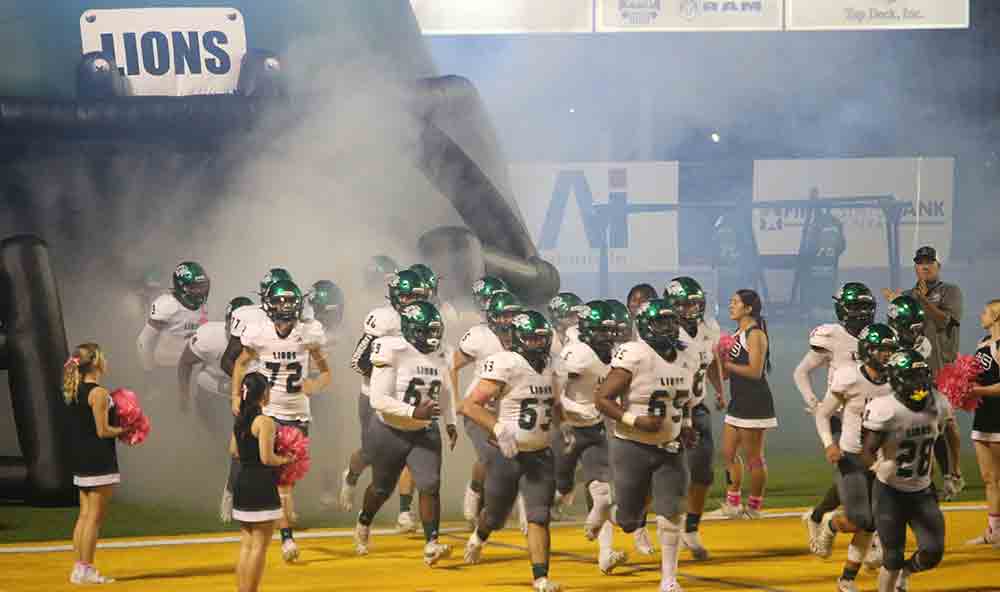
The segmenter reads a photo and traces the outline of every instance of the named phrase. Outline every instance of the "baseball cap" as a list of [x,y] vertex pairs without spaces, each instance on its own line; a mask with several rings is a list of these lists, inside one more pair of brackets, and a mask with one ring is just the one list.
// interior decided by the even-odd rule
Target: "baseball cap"
[[936,250],[930,246],[923,246],[918,248],[914,256],[913,261],[917,263],[924,261],[937,261]]

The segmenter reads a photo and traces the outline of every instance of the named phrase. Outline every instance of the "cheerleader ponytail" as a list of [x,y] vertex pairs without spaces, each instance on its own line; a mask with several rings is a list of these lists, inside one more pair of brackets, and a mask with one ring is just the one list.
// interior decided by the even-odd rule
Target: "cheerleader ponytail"
[[103,355],[98,344],[89,342],[78,345],[74,352],[64,364],[63,373],[63,387],[62,391],[64,402],[68,405],[76,402],[79,386],[84,376],[98,369],[103,371],[104,365]]
[[[749,289],[742,289],[737,291],[737,294],[743,304],[751,309],[750,315],[755,321],[758,327],[769,337],[767,329],[767,324],[762,315],[762,301],[759,295],[756,291]],[[770,350],[769,344],[765,356],[765,371],[769,373],[771,371]]]
[[235,431],[238,437],[245,436],[250,430],[252,422],[261,411],[261,402],[265,397],[269,387],[268,379],[260,372],[252,372],[245,375],[241,384],[241,397],[239,413],[235,421]]

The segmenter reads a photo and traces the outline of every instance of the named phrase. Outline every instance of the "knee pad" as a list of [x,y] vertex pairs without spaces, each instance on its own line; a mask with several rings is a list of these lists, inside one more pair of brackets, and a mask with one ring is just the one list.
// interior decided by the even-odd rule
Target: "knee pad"
[[612,522],[617,525],[624,532],[629,534],[644,526],[643,516],[629,516],[622,513],[620,506],[616,506],[612,509],[611,516]]
[[547,526],[551,520],[551,512],[549,507],[543,507],[533,508],[526,508],[526,518],[528,523],[541,525],[542,526]]
[[658,515],[656,516],[657,530],[661,533],[680,533],[681,514],[677,514],[676,515],[669,517]]
[[903,548],[894,548],[892,549],[884,547],[883,550],[883,565],[887,570],[894,571],[902,569],[905,565],[904,552]]
[[418,492],[422,495],[437,496],[439,495],[441,483],[439,478],[433,480],[422,487],[417,488]]
[[756,457],[758,458],[751,459],[747,465],[750,470],[759,469],[766,469],[767,466],[766,461],[763,457]]
[[859,531],[869,532],[870,533],[875,531],[874,520],[870,512],[860,511],[847,511],[846,516],[847,520],[851,522]]
[[504,526],[506,516],[501,516],[487,508],[483,510],[482,515],[486,528],[491,532],[501,530]]
[[916,568],[916,571],[924,571],[932,569],[940,563],[944,554],[943,549],[937,548],[926,549],[918,550],[914,555],[911,563]]
[[714,481],[714,472],[710,464],[701,464],[703,465],[692,466],[690,472],[692,484],[710,487]]

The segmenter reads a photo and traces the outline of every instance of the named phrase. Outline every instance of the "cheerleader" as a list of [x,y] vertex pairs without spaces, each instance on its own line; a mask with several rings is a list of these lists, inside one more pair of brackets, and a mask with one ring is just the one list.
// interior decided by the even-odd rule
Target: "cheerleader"
[[730,399],[724,425],[722,449],[731,481],[727,487],[725,508],[737,514],[741,507],[742,468],[737,459],[737,453],[742,449],[742,455],[751,474],[750,494],[743,514],[748,518],[759,518],[762,505],[767,475],[764,455],[766,430],[777,427],[773,398],[765,375],[770,369],[769,344],[765,320],[761,317],[762,303],[758,293],[749,289],[741,289],[732,297],[729,306],[730,318],[739,324],[735,343],[728,356],[720,356],[724,375],[730,378]]
[[983,397],[975,412],[972,435],[977,461],[986,492],[988,515],[988,526],[984,534],[967,542],[973,545],[991,544],[995,547],[1000,547],[1000,365],[1000,352],[1000,299],[994,299],[985,306],[980,317],[981,325],[988,333],[978,345],[976,357],[982,367],[977,386],[973,387],[971,395]]
[[67,422],[72,444],[73,483],[78,487],[80,511],[73,533],[73,547],[76,560],[70,578],[72,584],[104,584],[114,581],[99,574],[93,564],[99,531],[112,495],[113,487],[121,482],[114,439],[124,431],[115,425],[117,419],[112,398],[106,388],[98,384],[107,369],[107,363],[98,345],[94,343],[85,343],[78,346],[64,366],[63,379],[63,398],[69,409]]
[[236,568],[239,592],[252,592],[258,590],[266,561],[266,551],[271,540],[275,524],[283,515],[282,504],[278,493],[275,467],[289,463],[291,459],[273,452],[276,429],[275,420],[263,414],[261,409],[270,402],[270,388],[267,378],[259,372],[251,372],[243,378],[240,389],[241,398],[230,444],[230,453],[241,460],[233,488],[233,518],[241,524],[241,545]]

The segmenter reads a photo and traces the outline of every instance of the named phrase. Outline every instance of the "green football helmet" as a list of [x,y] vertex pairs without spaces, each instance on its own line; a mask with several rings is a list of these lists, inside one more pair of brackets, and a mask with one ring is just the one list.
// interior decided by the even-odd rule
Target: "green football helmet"
[[852,335],[856,335],[866,326],[874,322],[876,309],[876,301],[871,291],[865,284],[858,282],[846,282],[837,292],[834,296],[836,315],[839,321]]
[[230,300],[226,307],[225,314],[226,333],[229,335],[232,329],[231,324],[233,312],[239,308],[246,306],[253,306],[254,304],[252,300],[245,296],[239,296]]
[[173,294],[184,307],[190,310],[196,310],[204,304],[208,297],[210,289],[210,281],[202,266],[198,262],[186,261],[178,264],[173,273],[172,278]]
[[344,296],[340,288],[333,282],[329,280],[319,280],[313,284],[307,295],[307,300],[314,312],[315,318],[320,321],[327,330],[334,328],[340,325],[343,319],[344,311]]
[[433,353],[439,349],[443,339],[444,331],[444,324],[437,308],[429,302],[420,300],[403,307],[400,312],[401,328],[401,333],[405,340],[422,353],[427,354]]
[[611,363],[611,356],[619,329],[618,324],[611,306],[604,300],[594,300],[576,307],[578,319],[579,337],[580,341],[589,345],[601,361],[606,364]]
[[272,321],[297,321],[301,315],[303,303],[302,292],[292,280],[279,280],[271,283],[266,292],[262,301],[265,312]]
[[616,343],[624,343],[632,340],[633,332],[633,321],[626,305],[617,299],[609,299],[605,301],[611,309],[613,317],[617,325],[617,331],[615,337]]
[[[858,357],[864,363],[880,372],[884,370],[889,357],[899,349],[899,342],[895,331],[886,324],[873,323],[862,330],[858,337]],[[881,352],[884,357],[878,356]]]
[[396,273],[399,269],[398,265],[392,258],[385,255],[375,255],[366,267],[365,272],[365,284],[369,290],[380,290],[384,288],[389,280],[391,275]]
[[683,323],[688,326],[692,325],[703,319],[706,308],[706,300],[704,291],[698,282],[689,276],[680,276],[671,280],[665,288],[663,298],[672,304],[674,309]]
[[672,352],[681,350],[682,346],[679,339],[680,325],[680,319],[666,300],[654,298],[643,304],[638,311],[635,321],[639,336],[663,357]]
[[502,290],[510,291],[508,286],[505,281],[498,277],[492,276],[484,276],[473,284],[472,289],[474,301],[479,309],[485,312],[488,303],[490,298],[495,291]]
[[887,315],[888,324],[898,333],[900,344],[905,347],[912,347],[923,332],[925,317],[925,312],[921,304],[914,297],[903,295],[892,300],[888,308]]
[[933,398],[931,369],[921,354],[913,349],[901,349],[891,356],[888,365],[889,382],[892,387],[894,395],[901,403],[914,412],[919,412],[924,410]]
[[584,303],[576,294],[569,292],[560,292],[550,300],[547,306],[548,315],[550,322],[562,332],[569,327],[578,324],[577,314],[574,309]]
[[272,283],[282,280],[289,281],[293,281],[291,274],[286,269],[277,267],[275,268],[271,268],[259,283],[258,295],[262,301],[268,289]]
[[525,358],[538,373],[542,372],[548,363],[549,359],[553,336],[553,327],[542,313],[532,310],[526,310],[515,316],[512,321],[511,350]]
[[407,305],[418,300],[426,300],[428,296],[428,291],[425,282],[416,272],[406,269],[396,272],[390,279],[388,285],[389,299],[392,306],[398,311]]
[[517,296],[506,290],[496,290],[490,298],[485,311],[487,322],[490,329],[501,338],[510,337],[512,318],[523,311],[523,307]]
[[437,276],[430,267],[424,264],[419,263],[411,265],[409,269],[418,274],[425,283],[428,290],[428,301],[434,301],[437,296],[439,280]]

